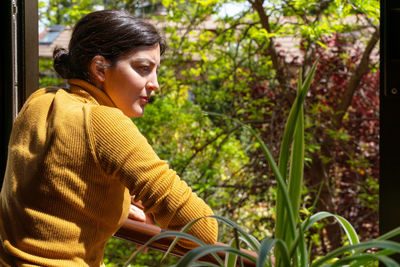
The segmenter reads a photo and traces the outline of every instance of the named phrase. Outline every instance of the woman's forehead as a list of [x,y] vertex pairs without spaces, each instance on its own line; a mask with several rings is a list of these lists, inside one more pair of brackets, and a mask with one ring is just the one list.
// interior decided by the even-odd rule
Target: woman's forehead
[[158,43],[152,46],[140,46],[136,47],[130,52],[125,56],[124,55],[123,59],[130,60],[134,60],[139,61],[137,60],[145,61],[149,61],[155,65],[159,65],[160,63],[160,47]]

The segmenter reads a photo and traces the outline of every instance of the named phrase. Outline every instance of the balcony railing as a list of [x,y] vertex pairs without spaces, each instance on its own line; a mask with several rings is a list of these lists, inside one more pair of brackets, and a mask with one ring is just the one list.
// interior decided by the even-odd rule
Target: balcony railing
[[[127,219],[123,225],[114,236],[114,237],[128,241],[132,242],[138,245],[143,245],[149,240],[153,237],[162,232],[161,228],[156,226],[143,223],[129,219]],[[168,250],[169,246],[173,240],[169,238],[166,238],[157,240],[149,245],[147,246],[151,249],[154,249],[165,253]],[[189,249],[180,246],[177,243],[171,252],[171,254],[180,257],[184,256],[189,250]],[[205,261],[213,263],[218,263],[212,255],[207,255],[199,259],[202,261]],[[244,267],[251,267],[256,266],[255,263],[245,258],[242,258]],[[251,251],[241,249],[245,252],[257,258],[257,254]],[[217,254],[224,260],[226,254],[222,252]],[[226,244],[218,243],[216,244],[225,246]]]

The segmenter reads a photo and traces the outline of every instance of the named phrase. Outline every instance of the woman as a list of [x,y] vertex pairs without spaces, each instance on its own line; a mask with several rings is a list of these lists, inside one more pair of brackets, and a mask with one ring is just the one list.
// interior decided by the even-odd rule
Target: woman
[[[193,219],[213,214],[210,208],[190,190],[188,186],[165,163],[159,159],[129,117],[142,117],[151,92],[158,89],[157,74],[161,55],[165,49],[165,42],[154,26],[123,11],[96,11],[85,16],[75,25],[68,49],[57,49],[54,53],[54,68],[62,77],[68,79],[69,89],[45,88],[37,91],[28,99],[15,121],[10,139],[7,168],[1,193],[0,218],[0,232],[1,236],[0,263],[6,266],[38,265],[43,266],[101,266],[104,248],[107,240],[116,232],[128,216],[132,196],[143,205],[145,213],[152,216],[163,229],[178,230]],[[188,231],[208,243],[215,243],[217,234],[217,222],[211,218],[203,218]]]

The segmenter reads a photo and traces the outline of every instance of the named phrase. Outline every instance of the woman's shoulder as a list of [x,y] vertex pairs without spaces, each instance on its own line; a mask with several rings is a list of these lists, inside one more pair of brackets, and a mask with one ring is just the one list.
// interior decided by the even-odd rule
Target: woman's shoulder
[[30,95],[26,101],[25,104],[30,104],[36,102],[42,102],[47,100],[45,99],[52,101],[50,100],[54,99],[57,94],[61,92],[65,92],[67,89],[59,87],[53,86],[47,86],[49,87],[44,87],[37,90]]
[[54,98],[57,92],[57,91],[62,88],[54,87],[47,87],[36,90],[35,92],[34,92],[28,97],[19,113],[24,113],[26,109],[32,110],[32,109],[37,111],[38,109],[42,109],[43,105],[44,106],[50,105]]
[[54,97],[54,96],[58,90],[62,89],[63,88],[52,86],[47,86],[49,87],[44,87],[39,89],[34,92],[28,97],[27,102],[28,102],[33,99],[35,99],[39,97],[47,96],[50,97]]

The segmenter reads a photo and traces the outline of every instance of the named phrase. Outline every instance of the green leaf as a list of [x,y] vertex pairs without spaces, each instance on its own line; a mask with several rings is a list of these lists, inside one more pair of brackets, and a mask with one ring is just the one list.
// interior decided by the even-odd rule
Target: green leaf
[[212,215],[208,217],[214,218],[224,223],[233,228],[237,229],[237,230],[241,236],[246,242],[252,250],[256,251],[259,249],[260,245],[260,244],[254,237],[250,235],[235,223],[232,221],[224,217],[216,215]]
[[352,245],[341,247],[331,252],[330,252],[317,260],[311,265],[311,267],[315,267],[322,266],[322,264],[331,260],[347,252],[355,251],[358,253],[362,252],[366,250],[374,248],[391,250],[395,252],[400,253],[400,244],[392,241],[382,240],[373,240],[371,241],[367,241]]
[[[199,261],[191,263],[191,267],[221,267],[221,265],[217,265],[213,263],[202,261]],[[174,265],[170,267],[175,267],[178,265],[174,264],[176,265]]]
[[310,219],[305,222],[302,228],[306,231],[316,222],[326,218],[331,217],[335,218],[337,220],[344,230],[349,241],[351,245],[359,243],[359,239],[357,234],[355,230],[351,224],[344,218],[338,215],[335,215],[331,213],[327,212],[318,212],[310,217]]
[[252,256],[238,249],[232,248],[232,247],[217,245],[209,245],[202,247],[198,247],[190,251],[180,260],[176,266],[179,267],[184,267],[191,266],[192,263],[198,259],[208,254],[219,252],[226,252],[230,253],[246,258],[251,261],[256,262],[256,259]]
[[261,243],[259,253],[256,264],[256,267],[263,267],[265,262],[270,254],[271,251],[273,247],[277,241],[276,239],[266,238],[261,241]]
[[[236,266],[237,259],[237,255],[229,253],[230,254],[227,254],[225,258],[225,262],[224,266],[227,267]],[[236,243],[236,242],[235,238],[230,241],[229,246],[233,248],[237,248]]]
[[304,230],[301,223],[299,223],[299,230],[298,228],[299,234],[298,233],[299,238],[299,242],[300,258],[300,266],[308,266],[308,260],[309,256],[307,249],[306,241],[304,237],[305,235]]
[[130,262],[149,245],[153,242],[160,239],[168,237],[178,237],[187,239],[202,246],[206,246],[206,243],[205,243],[199,239],[189,234],[181,232],[173,231],[167,231],[159,234],[158,234],[147,241],[147,242],[131,255],[124,265],[124,267],[127,267]]
[[[278,182],[276,210],[277,215],[276,220],[275,237],[289,242],[289,247],[291,240],[296,239],[295,228],[296,220],[295,222],[294,208],[297,212],[297,207],[293,207],[292,203],[298,204],[297,200],[290,197],[297,198],[298,196],[296,190],[300,192],[301,188],[296,188],[295,186],[299,187],[299,182],[302,178],[302,173],[300,177],[295,177],[291,191],[293,196],[289,196],[286,187],[286,181],[289,159],[289,153],[296,127],[300,127],[298,131],[304,131],[303,119],[298,118],[303,115],[302,110],[303,103],[305,96],[308,91],[317,66],[317,60],[299,89],[298,88],[297,96],[293,104],[288,117],[285,128],[281,144],[281,148],[279,156],[279,162],[278,171],[274,173]],[[304,141],[299,133],[296,143],[296,154],[301,153],[304,155]],[[294,165],[292,171],[293,175],[300,173],[303,166],[298,165]],[[280,255],[276,253],[277,263],[277,267],[281,266]],[[303,159],[303,157],[300,159],[296,159],[295,164],[300,164]],[[302,81],[300,72],[299,79],[300,84]],[[288,197],[290,203],[286,204]],[[289,233],[289,239],[285,236]],[[296,121],[301,120],[298,125]]]
[[347,264],[351,264],[350,267],[362,266],[365,264],[375,261],[379,261],[385,264],[386,266],[391,267],[399,267],[400,265],[395,261],[392,259],[386,256],[379,255],[366,253],[359,253],[361,254],[351,255],[346,257],[335,262],[330,266],[333,267],[338,267],[343,266]]
[[396,236],[400,235],[400,227],[398,227],[378,237],[377,240],[384,240],[389,239]]

